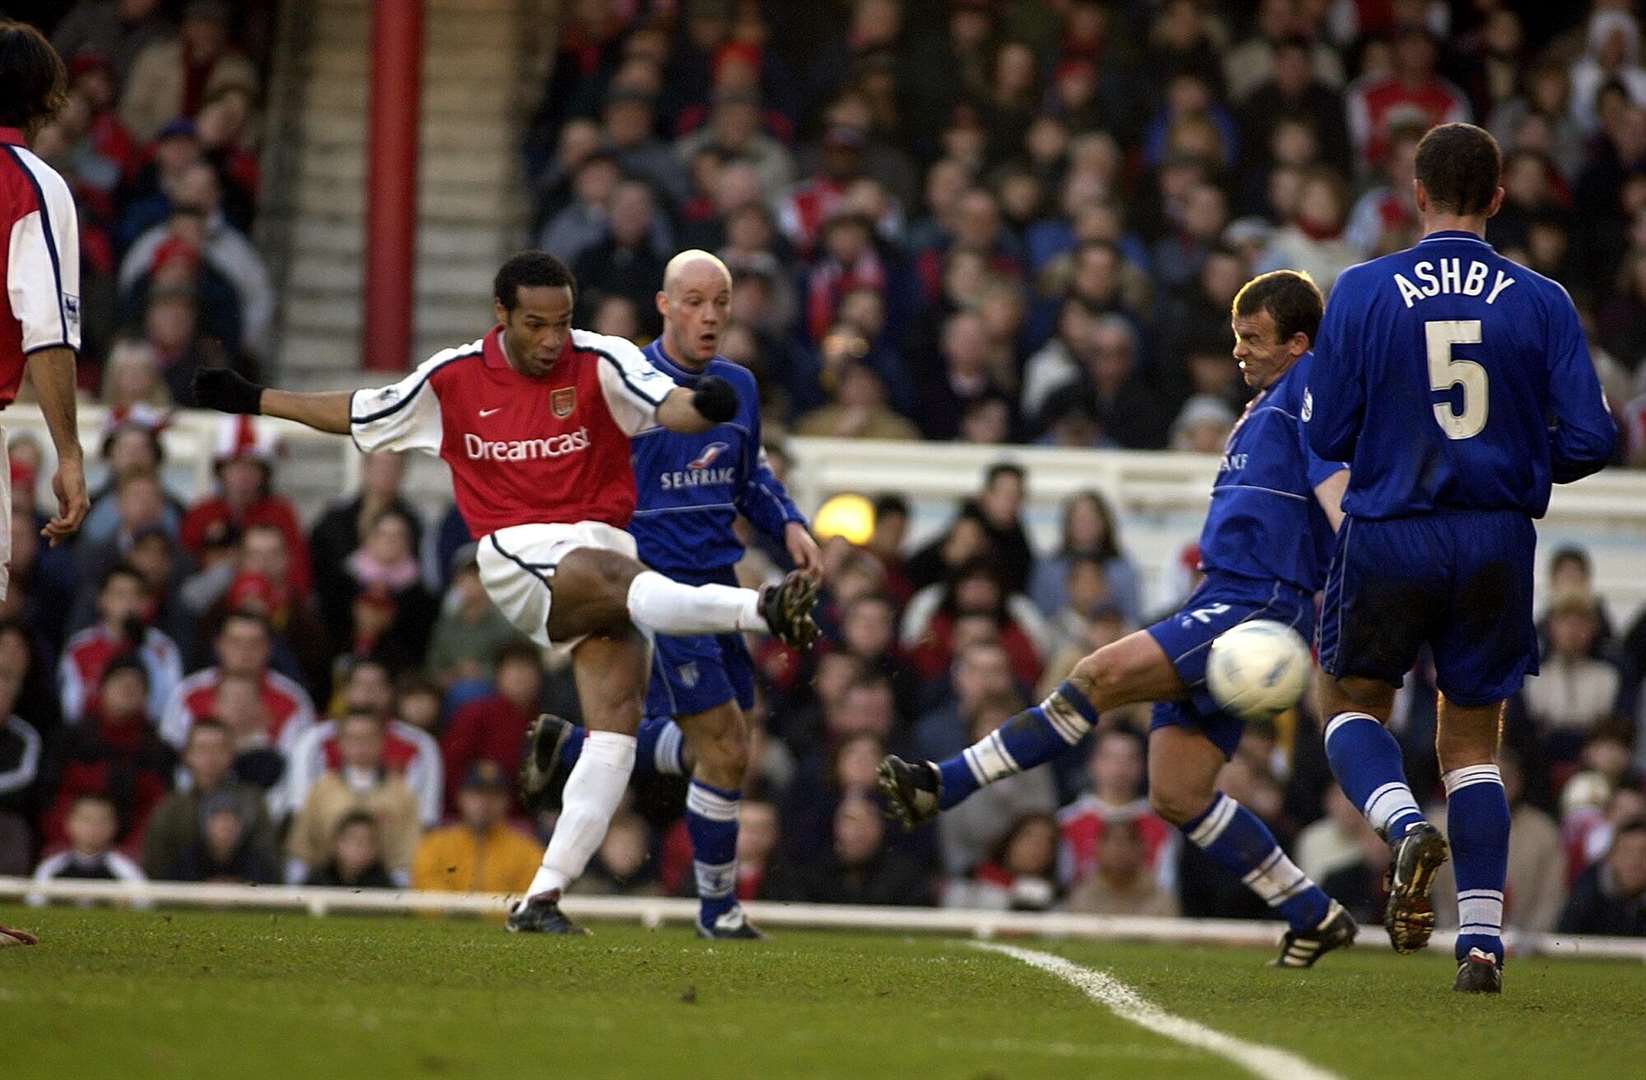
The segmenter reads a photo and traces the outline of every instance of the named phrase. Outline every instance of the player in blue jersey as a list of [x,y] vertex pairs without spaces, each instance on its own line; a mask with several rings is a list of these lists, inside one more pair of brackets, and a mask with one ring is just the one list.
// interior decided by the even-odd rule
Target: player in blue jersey
[[1386,928],[1398,952],[1424,947],[1435,924],[1428,889],[1447,856],[1447,841],[1425,820],[1404,778],[1400,749],[1386,729],[1395,692],[1425,644],[1432,650],[1439,690],[1437,749],[1448,799],[1447,821],[1459,897],[1456,990],[1499,993],[1503,958],[1501,926],[1510,819],[1495,755],[1505,701],[1539,665],[1532,607],[1534,520],[1545,512],[1552,482],[1570,482],[1600,469],[1611,457],[1615,434],[1573,305],[1560,285],[1498,255],[1483,239],[1486,223],[1502,204],[1499,149],[1490,134],[1470,124],[1447,124],[1429,131],[1417,149],[1415,194],[1426,235],[1415,247],[1349,269],[1338,277],[1316,344],[1307,439],[1317,455],[1351,462],[1342,526],[1327,578],[1318,632],[1327,753],[1338,784],[1393,846]]
[[[734,567],[745,551],[733,528],[739,514],[784,546],[798,569],[819,578],[823,560],[806,522],[768,466],[762,446],[757,386],[749,370],[716,354],[729,320],[732,280],[723,262],[708,252],[689,249],[670,260],[657,301],[664,332],[643,351],[652,364],[683,386],[692,387],[705,376],[721,377],[737,392],[738,414],[699,436],[680,436],[657,429],[632,440],[632,458],[639,503],[629,526],[644,565],[689,584],[735,584]],[[740,790],[748,762],[749,734],[743,712],[754,705],[754,663],[740,634],[655,638],[644,722],[638,733],[636,773],[691,773],[686,815],[700,905],[698,932],[708,938],[758,938],[736,901],[736,843]],[[580,752],[583,731],[555,717],[543,717],[533,729],[523,780],[529,799],[539,796],[559,768],[569,768]]]
[[1260,818],[1216,788],[1217,776],[1240,742],[1244,724],[1215,705],[1206,688],[1206,660],[1212,640],[1239,621],[1273,619],[1308,635],[1314,623],[1314,596],[1322,583],[1341,492],[1347,481],[1343,466],[1311,455],[1303,433],[1311,342],[1321,319],[1321,295],[1308,276],[1284,269],[1260,276],[1243,287],[1233,302],[1234,355],[1249,386],[1258,391],[1227,441],[1200,541],[1205,581],[1173,616],[1098,650],[1078,663],[1063,684],[1040,705],[1018,714],[962,753],[940,763],[908,762],[891,755],[882,762],[880,780],[892,814],[911,826],[958,804],[981,787],[1050,760],[1071,748],[1092,728],[1101,712],[1130,703],[1154,701],[1148,756],[1150,798],[1155,810],[1266,900],[1288,921],[1278,966],[1308,967],[1327,951],[1351,943],[1357,930],[1351,917],[1291,862]]

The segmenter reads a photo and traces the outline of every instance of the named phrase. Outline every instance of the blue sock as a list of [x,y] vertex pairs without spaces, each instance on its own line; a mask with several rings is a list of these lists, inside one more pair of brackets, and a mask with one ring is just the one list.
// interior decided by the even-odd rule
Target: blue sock
[[[633,773],[638,776],[663,775],[685,775],[683,758],[684,744],[682,731],[669,716],[643,720],[636,733],[636,756]],[[568,770],[577,762],[588,730],[577,725],[562,746],[559,758],[562,768]]]
[[699,923],[710,927],[717,918],[736,904],[737,867],[736,856],[740,791],[720,789],[693,778],[688,789],[686,822],[693,853],[695,875],[700,903]]
[[1079,691],[1066,681],[1041,704],[1011,717],[997,730],[937,766],[941,776],[940,807],[946,810],[956,805],[983,786],[1052,760],[1080,741],[1097,721],[1097,712]]
[[589,730],[580,725],[574,725],[569,734],[561,746],[559,753],[559,763],[561,770],[568,774],[580,756],[583,745]]
[[665,716],[644,719],[637,731],[636,774],[641,775],[684,775],[686,771],[683,761],[684,741],[682,731],[672,718]]
[[1384,726],[1367,713],[1345,712],[1334,716],[1326,726],[1325,746],[1331,769],[1340,787],[1351,803],[1360,808],[1373,827],[1392,842],[1401,839],[1409,829],[1425,820],[1406,781],[1401,747]]
[[1454,951],[1460,963],[1473,948],[1492,954],[1501,966],[1505,955],[1501,935],[1511,817],[1497,764],[1480,764],[1449,771],[1442,776],[1448,796],[1447,828],[1456,880],[1459,909],[1459,928]]
[[1313,930],[1325,917],[1331,901],[1285,854],[1266,825],[1254,813],[1220,791],[1206,810],[1179,828],[1217,863],[1242,878],[1243,882],[1283,915],[1294,930]]

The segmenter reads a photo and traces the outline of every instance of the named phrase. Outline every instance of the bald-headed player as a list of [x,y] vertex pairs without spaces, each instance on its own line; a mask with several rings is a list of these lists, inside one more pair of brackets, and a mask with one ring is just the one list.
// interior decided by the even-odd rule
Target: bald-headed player
[[[663,321],[663,334],[643,351],[653,365],[683,387],[694,388],[704,377],[719,376],[737,392],[736,416],[704,433],[691,435],[656,429],[634,438],[631,449],[639,503],[629,526],[644,564],[683,583],[735,585],[734,567],[745,551],[733,528],[738,514],[785,547],[797,569],[818,576],[822,559],[805,520],[769,468],[762,448],[757,386],[751,372],[717,354],[729,321],[732,281],[725,263],[708,252],[688,249],[670,260],[656,302]],[[737,903],[736,843],[740,788],[748,764],[749,734],[743,712],[754,704],[752,660],[740,634],[656,638],[636,769],[680,773],[688,755],[692,763],[686,815],[700,904],[698,932],[706,938],[758,938]],[[547,716],[535,727],[523,779],[529,799],[541,794],[557,768],[570,766],[580,752],[582,731]]]

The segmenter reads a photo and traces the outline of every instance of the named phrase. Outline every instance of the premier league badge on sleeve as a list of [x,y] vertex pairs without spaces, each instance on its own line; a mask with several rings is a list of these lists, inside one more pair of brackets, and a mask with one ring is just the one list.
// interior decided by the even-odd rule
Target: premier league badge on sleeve
[[576,405],[576,386],[554,389],[551,394],[551,409],[555,417],[561,419],[566,419],[574,412]]

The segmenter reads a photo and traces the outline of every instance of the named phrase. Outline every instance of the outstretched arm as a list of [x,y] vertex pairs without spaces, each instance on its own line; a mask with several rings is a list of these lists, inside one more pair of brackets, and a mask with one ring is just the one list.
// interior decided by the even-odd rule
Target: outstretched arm
[[362,452],[419,450],[438,454],[443,436],[438,399],[427,383],[435,361],[430,361],[396,384],[374,390],[302,393],[263,387],[228,369],[214,368],[198,371],[193,386],[196,405],[229,413],[265,415],[292,421],[322,432],[351,436]]
[[351,391],[303,393],[268,388],[252,382],[229,369],[207,368],[197,372],[192,384],[196,405],[229,413],[266,415],[298,422],[320,431],[336,434],[350,434],[350,415]]
[[267,415],[298,422],[320,431],[337,434],[349,434],[351,429],[349,409],[353,394],[346,391],[314,393],[299,393],[269,388],[263,391],[261,400],[262,412]]

